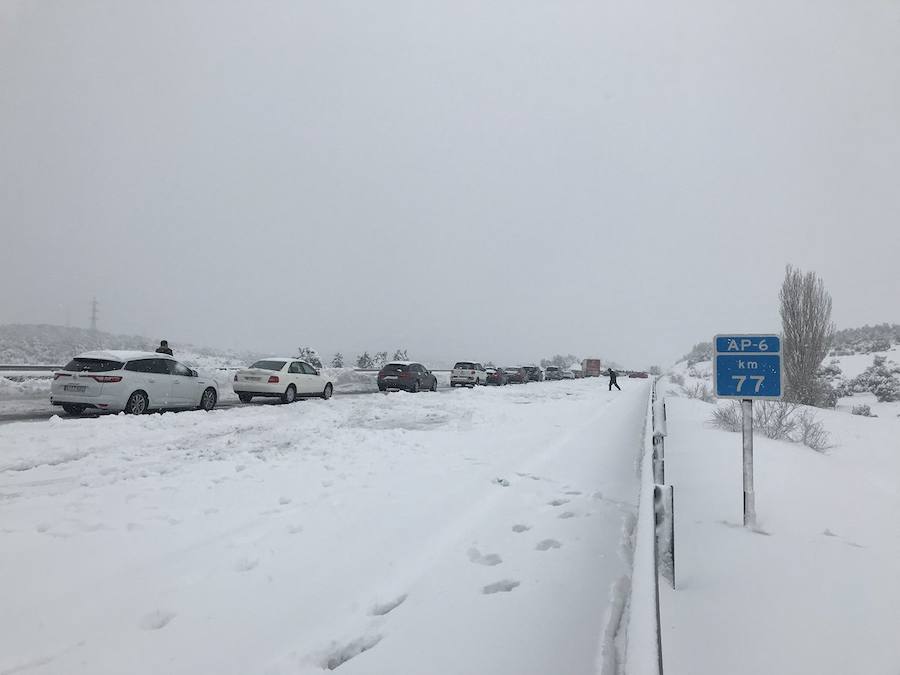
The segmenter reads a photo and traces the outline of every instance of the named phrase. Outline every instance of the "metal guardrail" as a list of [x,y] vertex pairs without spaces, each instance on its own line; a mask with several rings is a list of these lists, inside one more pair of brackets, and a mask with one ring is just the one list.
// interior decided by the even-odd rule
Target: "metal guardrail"
[[664,401],[658,399],[654,380],[648,405],[640,465],[641,487],[635,536],[626,658],[626,671],[631,675],[664,675],[659,581],[661,575],[674,586],[674,536],[673,487],[660,482],[664,479],[664,439],[667,433]]

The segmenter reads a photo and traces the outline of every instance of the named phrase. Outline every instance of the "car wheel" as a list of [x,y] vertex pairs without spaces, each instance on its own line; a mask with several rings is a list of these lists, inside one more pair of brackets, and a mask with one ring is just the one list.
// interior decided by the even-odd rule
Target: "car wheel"
[[379,385],[378,388],[380,392],[386,392],[386,387]]
[[323,391],[322,397],[325,401],[331,398],[333,394],[333,387],[331,383],[327,383]]
[[64,411],[67,415],[74,416],[78,416],[82,414],[86,407],[82,405],[72,404],[64,404],[62,407]]
[[149,402],[147,395],[142,391],[136,391],[131,394],[126,403],[124,410],[125,414],[130,414],[139,415],[148,412]]
[[203,393],[201,399],[200,408],[205,411],[209,411],[213,410],[217,402],[217,395],[215,389],[209,386]]
[[413,385],[411,389],[412,394],[413,393],[418,393],[420,390],[420,381],[416,380]]
[[243,403],[250,403],[252,400],[252,395],[248,394],[239,394],[238,396],[240,401]]
[[434,378],[430,389],[431,392],[436,392],[437,390],[437,382],[436,378]]
[[292,384],[287,387],[287,388],[281,398],[283,403],[288,404],[293,403],[296,399],[296,387]]

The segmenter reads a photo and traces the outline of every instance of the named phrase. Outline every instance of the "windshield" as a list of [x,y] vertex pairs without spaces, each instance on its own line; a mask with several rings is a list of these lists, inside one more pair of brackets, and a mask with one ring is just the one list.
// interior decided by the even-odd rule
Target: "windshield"
[[107,372],[122,369],[123,363],[118,361],[112,360],[75,357],[62,369],[66,371],[85,372]]
[[280,371],[284,366],[286,362],[285,361],[267,360],[261,360],[252,364],[251,368],[274,371]]
[[453,369],[466,369],[468,370],[475,369],[475,364],[470,362],[457,362]]
[[392,363],[384,366],[383,370],[390,372],[404,372],[408,370],[410,366],[407,364]]

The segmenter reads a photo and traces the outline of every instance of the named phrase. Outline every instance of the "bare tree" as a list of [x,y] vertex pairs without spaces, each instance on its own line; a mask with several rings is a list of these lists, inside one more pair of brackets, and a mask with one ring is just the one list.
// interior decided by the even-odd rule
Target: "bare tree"
[[819,381],[818,371],[833,342],[835,329],[831,321],[832,301],[830,294],[826,291],[823,280],[813,272],[804,273],[788,264],[779,297],[783,336],[783,355],[787,387],[786,396],[792,401],[808,405],[818,405],[822,403],[822,385]]

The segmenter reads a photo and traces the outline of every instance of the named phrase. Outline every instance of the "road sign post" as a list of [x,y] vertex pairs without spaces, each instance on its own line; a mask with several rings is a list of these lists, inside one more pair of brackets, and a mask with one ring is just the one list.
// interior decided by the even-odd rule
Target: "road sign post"
[[753,476],[753,399],[781,400],[783,389],[783,375],[781,359],[781,338],[776,334],[739,334],[735,335],[717,335],[714,339],[714,355],[713,364],[715,392],[718,398],[741,399],[743,447],[743,522],[746,527],[753,527],[756,523],[755,499]]

